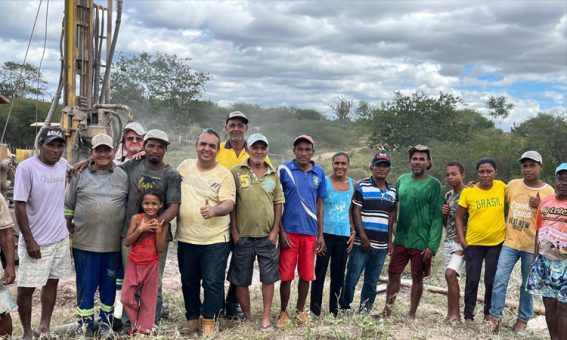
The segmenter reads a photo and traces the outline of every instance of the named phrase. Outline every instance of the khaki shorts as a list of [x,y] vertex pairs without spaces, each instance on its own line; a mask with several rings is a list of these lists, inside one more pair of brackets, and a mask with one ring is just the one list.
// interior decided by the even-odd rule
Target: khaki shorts
[[72,276],[72,267],[69,240],[70,239],[66,238],[61,241],[50,245],[40,246],[41,254],[41,259],[34,259],[29,256],[25,247],[19,246],[18,249],[19,260],[18,279],[18,287],[24,287],[35,288],[42,287],[46,284],[48,279],[57,279]]

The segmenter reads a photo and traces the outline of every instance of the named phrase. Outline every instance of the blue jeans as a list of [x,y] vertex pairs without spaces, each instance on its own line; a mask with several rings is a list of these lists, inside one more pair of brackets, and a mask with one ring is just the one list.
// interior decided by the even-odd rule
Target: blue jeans
[[[229,243],[227,242],[205,245],[200,245],[178,242],[178,257],[179,269],[181,274],[182,290],[185,307],[185,316],[187,320],[191,320],[198,319],[201,315],[207,319],[218,318],[221,310],[224,304],[224,287],[225,273],[229,251]],[[200,296],[201,282],[202,282],[204,293],[204,298],[202,303]]]
[[359,310],[364,310],[369,311],[372,309],[376,295],[376,288],[383,265],[387,255],[387,249],[380,250],[371,248],[369,252],[363,252],[361,245],[354,245],[349,257],[344,285],[340,301],[341,309],[349,309],[353,299],[356,285],[363,271],[364,271],[364,282],[361,293],[360,305]]
[[501,320],[505,303],[507,289],[511,273],[517,261],[521,259],[521,267],[522,281],[520,289],[520,297],[518,313],[518,319],[527,322],[533,317],[533,298],[526,290],[527,281],[533,260],[533,254],[529,252],[516,250],[503,245],[501,251],[494,280],[492,296],[492,302],[490,311],[490,315],[497,320]]

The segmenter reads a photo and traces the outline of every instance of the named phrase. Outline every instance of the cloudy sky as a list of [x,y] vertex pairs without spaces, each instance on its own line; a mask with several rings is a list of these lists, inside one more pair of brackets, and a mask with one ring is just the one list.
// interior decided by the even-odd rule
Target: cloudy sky
[[[174,1],[125,0],[121,31],[116,50],[124,54],[159,51],[192,58],[193,69],[210,73],[214,79],[207,84],[205,98],[224,105],[239,101],[266,106],[292,105],[326,112],[330,103],[339,95],[375,103],[392,98],[394,91],[409,93],[419,90],[429,94],[450,91],[462,96],[468,107],[483,110],[485,102],[490,95],[506,95],[515,106],[511,115],[501,126],[507,127],[539,112],[565,112],[567,105],[567,1],[456,1]],[[2,19],[0,23],[0,63],[7,61],[22,61],[39,1],[2,1]],[[48,40],[43,69],[52,91],[56,85],[59,63],[58,43],[64,2],[51,0],[48,19]],[[28,61],[38,65],[42,50],[46,4],[44,0]]]

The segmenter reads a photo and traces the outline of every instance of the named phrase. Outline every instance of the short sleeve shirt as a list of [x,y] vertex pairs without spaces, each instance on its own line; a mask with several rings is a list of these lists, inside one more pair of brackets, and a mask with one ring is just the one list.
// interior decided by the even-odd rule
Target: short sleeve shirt
[[263,237],[268,235],[273,227],[274,219],[274,204],[284,204],[284,197],[280,181],[276,171],[272,166],[267,164],[269,170],[259,179],[244,160],[242,164],[233,167],[232,172],[235,181],[236,189],[236,209],[237,223],[240,236],[245,237]]
[[[246,145],[239,155],[236,155],[236,153],[232,147],[229,141],[227,141],[220,144],[219,152],[217,153],[216,160],[218,162],[226,168],[226,169],[231,170],[235,166],[241,164],[249,158],[249,151]],[[271,165],[271,162],[268,156],[266,156],[265,162]]]
[[200,208],[204,205],[206,200],[213,207],[219,204],[223,201],[229,200],[235,202],[235,183],[232,173],[223,166],[219,164],[212,169],[206,171],[202,171],[197,168],[197,160],[193,159],[189,159],[183,161],[177,168],[182,177],[181,192],[182,196],[178,219],[178,223],[176,235],[176,240],[186,243],[204,245],[219,243],[229,242],[230,238],[229,231],[230,215],[218,216],[208,219],[204,219],[200,212]]
[[88,169],[76,175],[67,188],[65,203],[65,217],[73,217],[75,227],[73,235],[73,248],[94,252],[116,252],[121,250],[121,233],[125,218],[125,213],[128,194],[128,177],[123,169],[114,166],[111,170],[97,171],[90,164]]
[[295,160],[281,164],[278,170],[285,198],[284,212],[282,218],[282,224],[285,232],[309,235],[318,235],[317,208],[317,200],[325,198],[327,195],[324,170],[316,164],[312,163],[312,167],[309,171],[305,172],[297,166]]
[[476,186],[463,189],[459,201],[459,206],[468,210],[469,217],[466,236],[466,240],[469,245],[482,246],[492,246],[500,244],[504,241],[506,227],[504,218],[505,196],[505,191],[506,183],[495,179],[492,189],[484,190]]
[[181,199],[181,192],[180,188],[181,178],[178,172],[169,165],[161,169],[153,169],[147,168],[144,164],[144,159],[140,160],[130,160],[122,164],[122,167],[128,176],[128,201],[127,201],[125,222],[122,231],[122,237],[126,236],[132,216],[140,212],[140,200],[142,192],[151,189],[157,190],[161,193],[165,200],[162,208],[158,211],[158,215],[162,213],[171,203],[180,203]]
[[[386,249],[388,240],[388,227],[391,216],[396,204],[396,188],[392,185],[386,182],[386,187],[381,189],[375,183],[371,176],[362,180],[357,183],[352,202],[353,204],[361,207],[361,219],[365,232],[369,239],[371,247],[377,249]],[[355,244],[361,245],[360,237],[357,232],[355,240]]]
[[554,195],[542,201],[537,211],[536,218],[536,228],[538,232],[539,253],[545,257],[552,260],[563,260],[567,259],[567,200],[558,200]]
[[504,244],[513,249],[532,253],[534,251],[535,235],[536,231],[535,226],[535,214],[537,209],[529,207],[529,201],[530,197],[534,197],[539,193],[541,200],[554,195],[555,191],[550,185],[546,184],[539,188],[532,188],[527,186],[522,179],[516,179],[509,182],[505,192],[508,205],[508,211],[506,223],[506,236]]
[[[64,215],[65,182],[69,168],[68,162],[62,158],[53,165],[48,165],[42,162],[38,156],[33,156],[19,164],[16,170],[14,193],[14,201],[26,202],[26,211],[31,232],[36,242],[40,246],[44,246],[56,243],[68,237],[68,232]],[[19,237],[19,246],[25,247],[25,242],[23,237]]]

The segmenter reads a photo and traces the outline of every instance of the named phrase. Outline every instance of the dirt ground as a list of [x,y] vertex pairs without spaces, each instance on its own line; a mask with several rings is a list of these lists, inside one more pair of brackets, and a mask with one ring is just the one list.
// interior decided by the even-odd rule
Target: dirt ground
[[[280,330],[267,334],[260,330],[259,321],[261,302],[261,293],[258,273],[256,269],[251,291],[251,299],[256,323],[252,326],[242,324],[237,321],[220,320],[218,324],[221,331],[217,338],[224,339],[348,339],[356,338],[379,339],[501,339],[519,338],[510,329],[515,319],[516,310],[506,309],[504,317],[504,326],[499,334],[492,334],[480,321],[471,326],[446,324],[442,321],[445,315],[446,296],[425,292],[415,320],[409,320],[404,316],[409,306],[409,289],[403,288],[400,293],[391,319],[377,320],[368,315],[353,315],[336,318],[325,312],[318,318],[313,317],[308,326],[296,327]],[[174,242],[170,245],[167,263],[164,274],[163,285],[165,300],[168,305],[169,317],[163,321],[155,338],[164,339],[175,339],[188,338],[180,336],[179,329],[184,321],[184,311],[178,267],[176,246]],[[52,330],[56,330],[58,326],[75,323],[75,303],[76,301],[74,277],[60,281],[57,300],[52,322]],[[544,316],[539,316],[529,322],[528,334],[520,339],[548,339]],[[32,326],[38,325],[40,311],[39,292],[35,292],[34,298]],[[21,327],[17,313],[13,313],[14,338],[22,334]],[[277,284],[272,313],[274,321],[279,311],[279,300],[278,288]],[[381,310],[385,298],[383,293],[377,296],[373,312],[375,314]],[[296,287],[294,283],[289,306],[294,306]],[[69,338],[58,331],[52,338]],[[326,310],[328,297],[325,295],[323,310]],[[15,298],[16,288],[13,284],[11,288]],[[477,315],[481,312],[482,305],[477,306]],[[358,292],[353,305],[357,305]],[[290,317],[294,317],[295,312],[290,312]],[[362,288],[359,281],[358,289]]]

